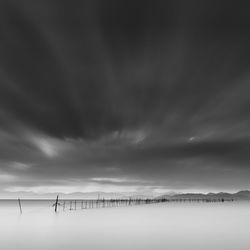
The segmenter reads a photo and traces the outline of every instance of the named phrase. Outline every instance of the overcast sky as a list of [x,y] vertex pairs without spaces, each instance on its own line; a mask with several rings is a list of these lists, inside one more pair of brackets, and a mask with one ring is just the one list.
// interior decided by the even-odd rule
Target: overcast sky
[[162,193],[174,190],[178,192],[189,191],[203,192],[216,191],[236,191],[242,189],[250,189],[250,15],[247,1],[169,1],[107,0],[75,1],[27,0],[21,1],[1,0],[0,5],[0,196],[6,197],[14,192],[52,193],[57,192],[123,192]]

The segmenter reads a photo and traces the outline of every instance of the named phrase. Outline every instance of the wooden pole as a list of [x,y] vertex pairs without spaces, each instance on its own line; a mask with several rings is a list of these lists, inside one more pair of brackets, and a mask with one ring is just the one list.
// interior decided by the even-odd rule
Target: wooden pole
[[55,212],[57,212],[58,200],[58,194],[56,199],[55,206]]
[[21,201],[19,197],[18,199],[19,206],[20,212],[21,215],[22,213]]

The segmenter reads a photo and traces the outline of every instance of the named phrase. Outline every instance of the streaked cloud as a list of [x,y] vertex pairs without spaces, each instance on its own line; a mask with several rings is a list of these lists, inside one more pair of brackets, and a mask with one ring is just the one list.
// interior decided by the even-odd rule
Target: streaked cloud
[[149,192],[158,192],[170,190],[248,189],[250,181],[250,121],[249,112],[250,48],[249,13],[246,3],[219,3],[215,5],[209,1],[147,1],[143,4],[139,0],[129,1],[102,0],[79,1],[73,5],[67,1],[16,1],[2,0],[0,4],[1,25],[0,54],[0,194],[5,192],[30,191],[38,193],[57,191],[68,192],[97,190],[118,192],[122,190]]
[[17,170],[24,171],[29,169],[30,167],[31,169],[31,165],[29,164],[27,164],[19,162],[11,162],[9,165],[9,167],[14,169]]

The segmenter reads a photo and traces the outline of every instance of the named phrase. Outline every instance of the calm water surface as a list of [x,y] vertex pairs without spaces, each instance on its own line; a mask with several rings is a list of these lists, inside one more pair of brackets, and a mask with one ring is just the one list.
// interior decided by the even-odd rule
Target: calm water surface
[[53,201],[22,201],[23,213],[20,215],[17,201],[0,201],[0,249],[6,250],[11,249],[40,250],[76,250],[80,249],[91,250],[99,250],[103,249],[112,250],[138,250],[142,249],[147,250],[163,250],[167,249],[172,250],[204,250],[250,250],[250,202],[201,203],[170,203],[145,205],[128,207],[88,209],[81,210],[80,204],[77,204],[77,210],[69,210],[68,206],[64,212],[60,206],[58,213],[55,213],[52,206]]

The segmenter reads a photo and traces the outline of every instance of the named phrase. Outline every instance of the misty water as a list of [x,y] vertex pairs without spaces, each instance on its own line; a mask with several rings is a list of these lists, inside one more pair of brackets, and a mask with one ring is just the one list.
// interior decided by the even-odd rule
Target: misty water
[[128,250],[132,249],[137,250],[142,249],[146,250],[165,249],[175,250],[176,249],[221,250],[226,249],[249,250],[250,244],[250,202],[199,203],[190,203],[186,202],[178,203],[167,203],[122,207],[85,209],[81,210],[80,204],[77,204],[77,210],[69,210],[67,206],[64,212],[60,206],[59,212],[55,213],[52,206],[53,201],[22,201],[23,213],[20,215],[17,201],[0,201],[0,249],[51,250],[76,250],[80,249],[91,250],[103,249],[112,250]]

